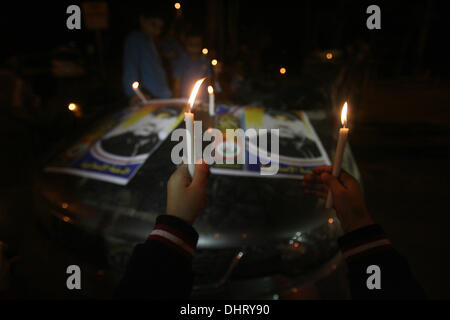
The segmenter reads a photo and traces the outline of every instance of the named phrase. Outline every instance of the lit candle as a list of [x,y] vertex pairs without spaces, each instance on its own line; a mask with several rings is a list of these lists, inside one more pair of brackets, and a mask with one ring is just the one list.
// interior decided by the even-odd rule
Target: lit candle
[[212,86],[208,86],[209,100],[209,112],[210,116],[214,116],[215,114],[215,99],[214,90]]
[[188,166],[189,172],[192,178],[194,176],[195,166],[195,156],[194,133],[194,114],[191,112],[194,105],[197,94],[202,83],[206,78],[198,80],[195,84],[189,99],[188,102],[187,112],[185,113],[186,135],[186,145]]
[[[345,102],[341,113],[341,122],[343,127],[339,131],[339,136],[336,150],[333,163],[332,172],[332,176],[338,177],[340,173],[343,157],[344,151],[346,144],[348,136],[349,129],[347,127],[347,102]],[[326,208],[332,208],[333,202],[331,191],[329,191],[326,202]]]
[[72,112],[76,117],[81,117],[82,115],[81,109],[78,105],[74,103],[70,103],[68,106],[68,110]]
[[139,87],[139,81],[138,83],[137,81],[133,83],[132,86],[133,89],[136,94],[144,104],[145,102],[146,104],[147,100],[140,90]]

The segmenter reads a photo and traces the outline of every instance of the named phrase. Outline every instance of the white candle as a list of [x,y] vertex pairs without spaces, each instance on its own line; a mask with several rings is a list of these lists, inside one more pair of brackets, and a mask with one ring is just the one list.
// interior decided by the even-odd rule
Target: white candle
[[186,140],[187,156],[188,166],[189,172],[192,178],[194,176],[195,166],[195,155],[194,132],[194,115],[191,111],[194,105],[197,94],[201,85],[205,78],[198,80],[195,84],[188,102],[188,108],[185,114],[186,134]]
[[[339,136],[336,150],[333,163],[332,170],[332,176],[338,177],[340,173],[342,164],[343,156],[348,136],[349,130],[346,126],[347,126],[347,102],[345,102],[341,113],[341,120],[343,127],[339,131]],[[326,201],[326,208],[332,208],[333,202],[331,191],[329,190]]]
[[147,100],[139,88],[139,81],[138,83],[137,81],[133,83],[132,86],[133,89],[136,94],[140,99],[144,104],[145,102],[146,104]]
[[193,113],[190,112],[186,112],[185,115],[186,137],[186,145],[187,157],[189,173],[193,178],[195,166],[194,157],[195,152],[194,149],[194,126],[193,128],[194,117]]
[[214,90],[212,86],[208,86],[209,100],[209,114],[210,116],[214,116],[215,114],[215,99]]

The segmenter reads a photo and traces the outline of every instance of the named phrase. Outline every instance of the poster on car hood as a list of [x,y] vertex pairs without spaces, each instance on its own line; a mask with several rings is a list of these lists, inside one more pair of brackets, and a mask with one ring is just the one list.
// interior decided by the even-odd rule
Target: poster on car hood
[[75,175],[109,182],[125,186],[133,177],[151,154],[156,151],[165,139],[169,136],[171,131],[177,127],[184,118],[184,104],[176,104],[160,100],[143,107],[132,107],[114,115],[92,132],[86,135],[65,152],[57,157],[44,171]]
[[[330,165],[330,160],[306,113],[301,111],[285,111],[249,106],[232,106],[218,105],[216,115],[216,127],[225,136],[226,129],[242,128],[243,130],[254,129],[260,133],[259,129],[267,129],[268,136],[266,138],[267,143],[266,150],[261,151],[262,146],[253,141],[260,141],[259,136],[257,140],[246,139],[244,147],[237,143],[232,144],[232,150],[227,149],[227,143],[225,139],[216,148],[216,152],[223,153],[225,157],[239,158],[239,153],[245,152],[245,164],[232,163],[227,165],[225,159],[223,164],[215,164],[211,169],[211,173],[216,174],[244,176],[254,176],[274,178],[281,178],[302,179],[305,174],[312,173],[313,168],[324,165]],[[277,140],[279,144],[278,161],[278,172],[273,175],[261,175],[261,168],[270,166],[267,161],[274,159],[262,158],[262,154],[270,154],[271,129],[279,129]],[[252,156],[256,163],[249,163]]]

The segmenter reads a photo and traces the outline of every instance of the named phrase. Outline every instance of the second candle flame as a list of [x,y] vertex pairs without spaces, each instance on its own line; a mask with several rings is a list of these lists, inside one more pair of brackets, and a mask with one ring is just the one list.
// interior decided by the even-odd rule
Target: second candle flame
[[192,109],[195,102],[196,97],[200,87],[203,82],[206,78],[204,78],[199,80],[195,83],[195,84],[189,99],[188,102],[188,112],[190,113]]
[[343,108],[342,107],[341,117],[341,121],[342,125],[344,128],[347,127],[347,102],[345,102]]

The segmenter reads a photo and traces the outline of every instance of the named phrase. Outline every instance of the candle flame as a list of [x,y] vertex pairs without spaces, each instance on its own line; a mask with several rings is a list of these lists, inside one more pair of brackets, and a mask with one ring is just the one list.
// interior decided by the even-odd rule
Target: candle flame
[[201,78],[203,79],[198,80],[195,84],[189,99],[188,101],[188,105],[189,107],[188,112],[190,112],[193,107],[198,92],[201,85],[206,78]]
[[76,111],[77,107],[78,106],[74,103],[70,103],[68,107],[69,110],[72,111]]
[[345,102],[343,108],[342,107],[341,118],[341,122],[343,127],[346,127],[347,125],[347,102]]
[[208,54],[209,50],[207,48],[203,48],[202,51],[203,54],[206,55]]
[[138,89],[139,85],[139,81],[138,83],[137,81],[132,84],[133,89]]
[[210,84],[208,87],[208,92],[210,95],[214,93],[214,90],[212,86]]

